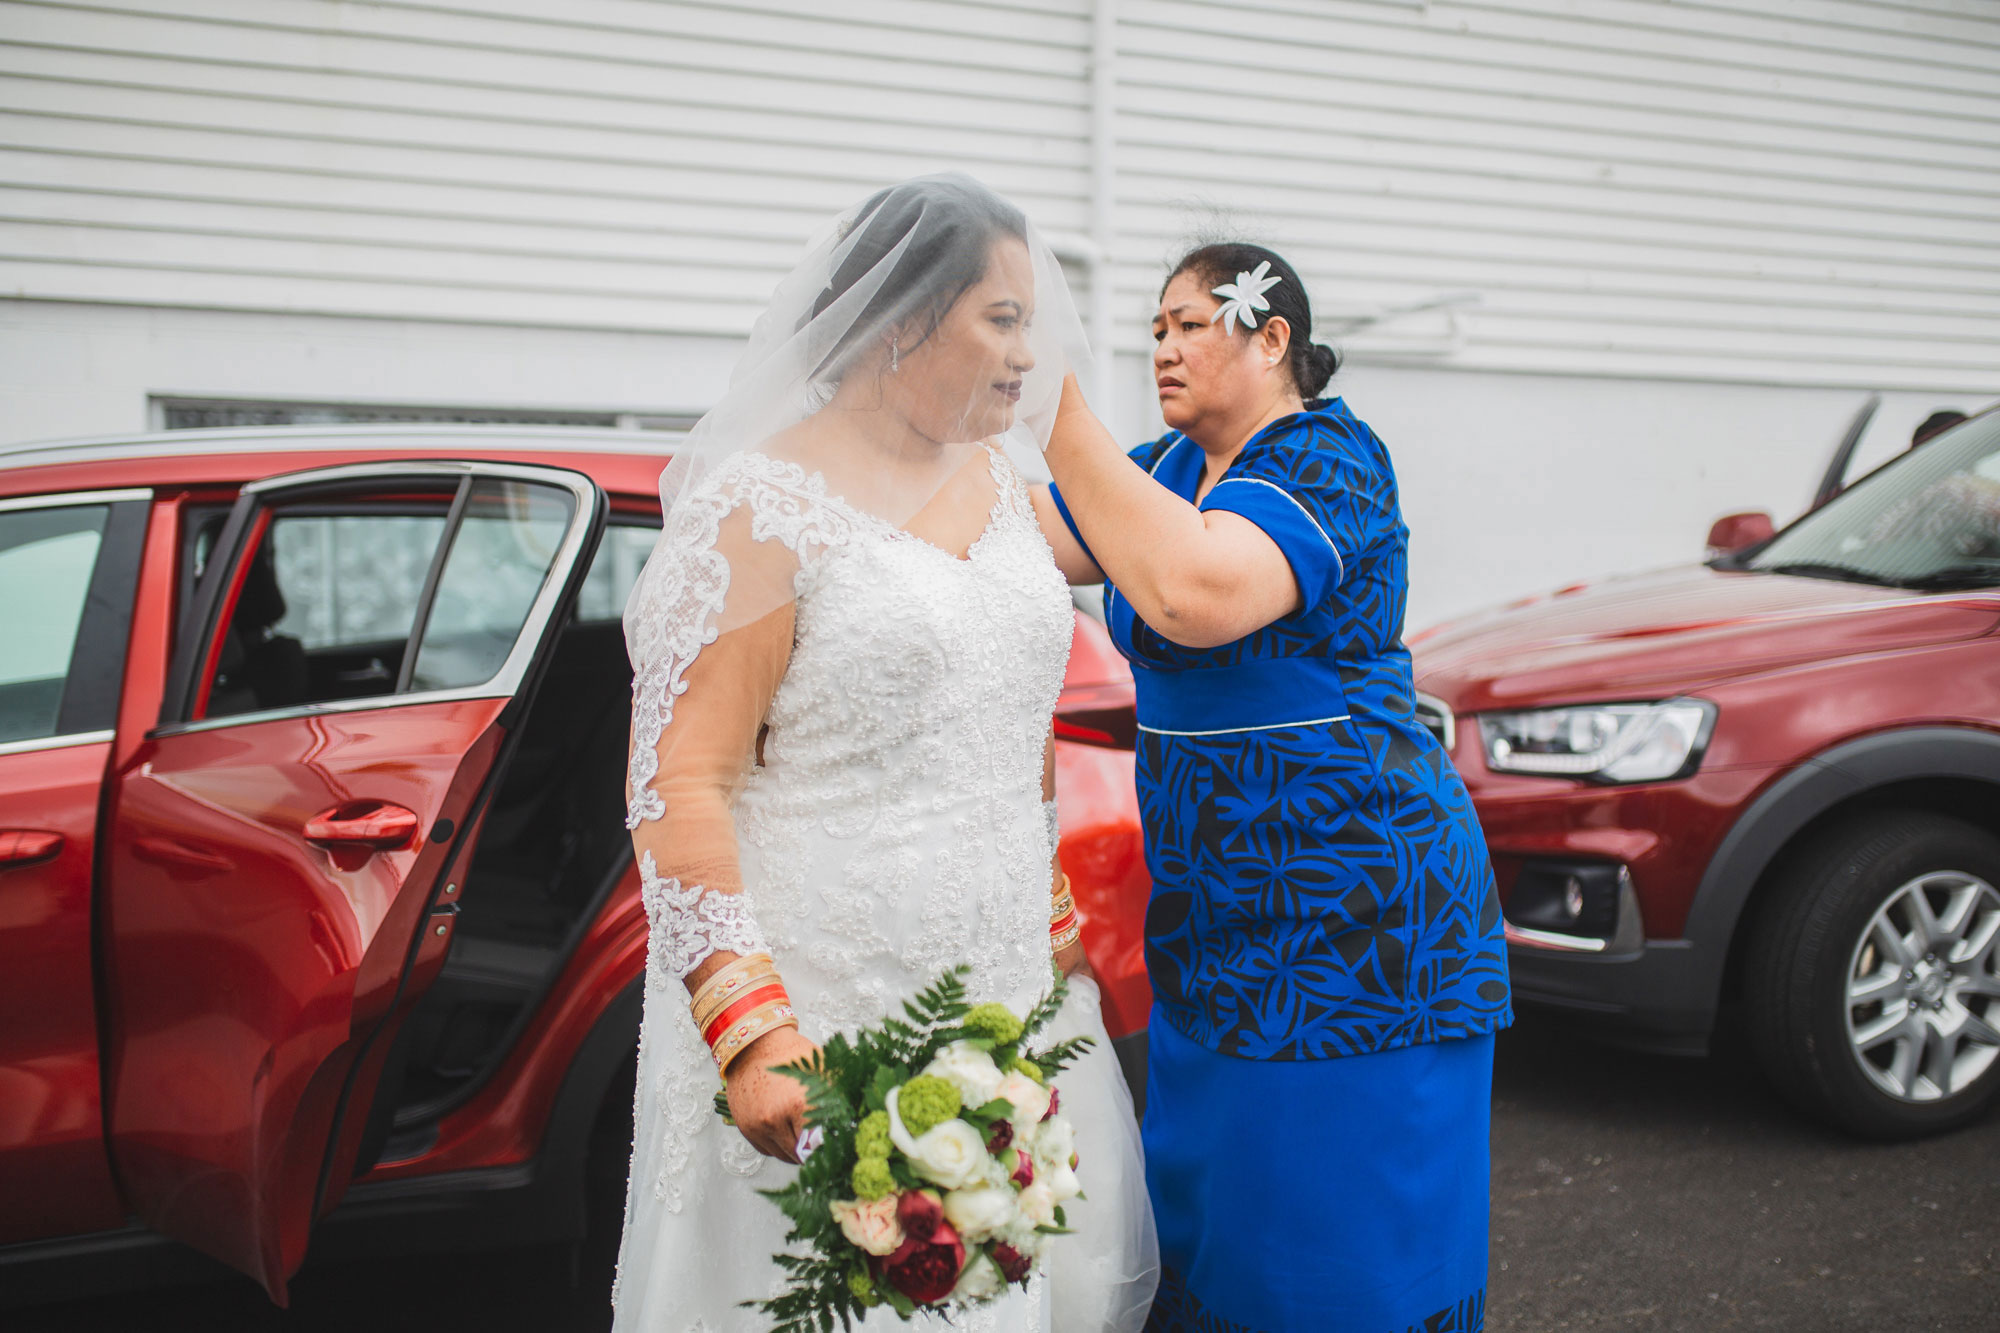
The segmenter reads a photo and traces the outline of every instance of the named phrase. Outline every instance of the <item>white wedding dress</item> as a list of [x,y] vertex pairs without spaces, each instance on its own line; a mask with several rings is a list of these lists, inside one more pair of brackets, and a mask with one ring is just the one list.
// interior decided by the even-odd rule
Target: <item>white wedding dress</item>
[[[740,951],[767,942],[810,1039],[878,1022],[953,964],[970,964],[972,1000],[1001,1000],[1021,1011],[1050,985],[1048,910],[1053,830],[1042,805],[1043,752],[1074,626],[1068,592],[1036,523],[1022,479],[999,449],[987,450],[998,494],[987,528],[963,559],[847,505],[799,467],[758,453],[739,453],[700,481],[677,509],[689,550],[700,551],[732,509],[748,509],[758,540],[781,540],[797,559],[794,648],[768,713],[762,764],[749,770],[732,808],[745,892],[729,901],[737,916],[712,922],[706,944]],[[615,1300],[617,1333],[747,1333],[769,1322],[738,1303],[776,1293],[786,1225],[778,1208],[756,1191],[784,1184],[795,1168],[760,1155],[712,1110],[719,1082],[679,979],[687,932],[667,919],[689,909],[676,881],[646,875],[652,938],[638,1066],[635,1142]],[[1077,983],[1061,1024],[1097,1037],[1098,1047],[1057,1081],[1077,1135],[1085,1194],[1068,1212],[1079,1234],[1055,1241],[1043,1276],[952,1325],[972,1333],[1136,1328],[1150,1299],[1154,1250],[1131,1103],[1100,1021],[1093,984]],[[718,555],[707,570],[656,589],[642,582],[633,617],[636,690],[633,792],[644,792],[652,751],[695,645],[675,643],[690,595],[720,605],[729,569]],[[876,1309],[865,1328],[901,1328],[892,1311]]]

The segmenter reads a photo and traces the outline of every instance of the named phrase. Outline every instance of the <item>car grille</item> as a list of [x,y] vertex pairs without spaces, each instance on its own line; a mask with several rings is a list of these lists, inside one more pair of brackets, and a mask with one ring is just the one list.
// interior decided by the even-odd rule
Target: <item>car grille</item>
[[1414,696],[1415,713],[1418,721],[1437,738],[1447,754],[1455,749],[1455,718],[1449,705],[1435,697],[1419,693]]

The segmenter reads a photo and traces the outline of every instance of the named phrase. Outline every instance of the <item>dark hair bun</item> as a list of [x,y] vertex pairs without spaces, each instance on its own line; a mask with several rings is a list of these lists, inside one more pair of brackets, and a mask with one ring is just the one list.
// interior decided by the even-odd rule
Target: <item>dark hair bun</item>
[[1303,397],[1309,400],[1321,396],[1328,382],[1339,367],[1340,358],[1333,348],[1324,344],[1309,344],[1305,361],[1306,374],[1302,377],[1298,386]]

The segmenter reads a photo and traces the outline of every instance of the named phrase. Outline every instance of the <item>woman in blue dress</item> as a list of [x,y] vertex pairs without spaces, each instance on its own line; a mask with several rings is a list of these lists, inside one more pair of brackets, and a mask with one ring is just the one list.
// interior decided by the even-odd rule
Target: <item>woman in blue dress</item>
[[1127,454],[1107,435],[1071,381],[1047,456],[1056,484],[1037,496],[1046,533],[1072,583],[1103,580],[1111,635],[1134,666],[1138,713],[1137,780],[1152,884],[1145,943],[1154,993],[1144,1138],[1165,1271],[1151,1329],[1464,1333],[1484,1326],[1493,1033],[1512,1019],[1499,912],[1485,844],[1465,790],[1443,749],[1414,716],[1410,656],[1401,643],[1408,541],[1386,448],[1340,399],[1319,397],[1336,365],[1332,349],[1311,344],[1308,296],[1291,266],[1262,246],[1220,244],[1191,251],[1168,277],[1155,320],[1154,369],[1168,434]]

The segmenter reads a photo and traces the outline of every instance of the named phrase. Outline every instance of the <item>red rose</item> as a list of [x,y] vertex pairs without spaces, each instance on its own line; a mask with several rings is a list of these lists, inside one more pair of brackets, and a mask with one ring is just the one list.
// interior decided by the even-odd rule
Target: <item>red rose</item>
[[1042,1119],[1045,1121],[1058,1113],[1059,1107],[1059,1090],[1051,1086],[1049,1107]]
[[1035,1175],[1032,1157],[1028,1153],[1016,1150],[1016,1165],[1010,1176],[1011,1181],[1016,1187],[1024,1189],[1033,1184]]
[[956,1285],[965,1261],[965,1246],[949,1224],[939,1221],[928,1244],[910,1237],[882,1263],[882,1275],[895,1289],[919,1305],[933,1304],[946,1298]]
[[990,1153],[997,1154],[1011,1145],[1014,1137],[1014,1131],[1011,1122],[1003,1117],[993,1122],[986,1148]]
[[911,1190],[902,1194],[898,1200],[897,1211],[898,1220],[906,1237],[918,1242],[929,1242],[936,1228],[945,1225],[940,1196],[933,1190]]
[[1005,1242],[995,1242],[991,1248],[991,1254],[1009,1283],[1017,1283],[1026,1279],[1032,1266],[1032,1260]]

